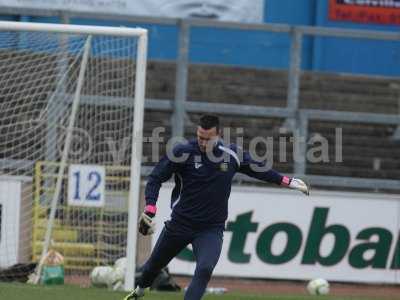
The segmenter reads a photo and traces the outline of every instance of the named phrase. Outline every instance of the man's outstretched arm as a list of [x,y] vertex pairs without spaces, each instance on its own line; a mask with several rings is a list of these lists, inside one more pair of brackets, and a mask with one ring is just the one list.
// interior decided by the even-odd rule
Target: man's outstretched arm
[[276,171],[272,169],[267,166],[266,162],[261,162],[253,160],[248,152],[243,152],[243,159],[241,160],[238,172],[245,174],[249,176],[260,180],[277,184],[286,187],[300,191],[309,196],[310,187],[302,180],[297,178],[291,178],[287,176],[282,175]]

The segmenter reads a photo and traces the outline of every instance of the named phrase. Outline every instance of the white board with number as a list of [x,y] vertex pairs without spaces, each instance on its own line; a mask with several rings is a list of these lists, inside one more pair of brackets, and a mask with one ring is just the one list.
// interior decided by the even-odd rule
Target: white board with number
[[68,183],[68,205],[73,206],[96,207],[103,207],[105,203],[105,167],[97,165],[82,165],[74,164],[69,166]]

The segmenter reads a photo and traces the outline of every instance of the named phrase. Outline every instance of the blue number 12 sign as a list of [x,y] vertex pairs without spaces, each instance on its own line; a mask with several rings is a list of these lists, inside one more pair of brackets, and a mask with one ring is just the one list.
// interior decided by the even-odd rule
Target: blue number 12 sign
[[74,164],[69,166],[68,183],[68,205],[74,206],[97,207],[103,207],[105,203],[105,170],[104,166],[94,165],[82,165]]

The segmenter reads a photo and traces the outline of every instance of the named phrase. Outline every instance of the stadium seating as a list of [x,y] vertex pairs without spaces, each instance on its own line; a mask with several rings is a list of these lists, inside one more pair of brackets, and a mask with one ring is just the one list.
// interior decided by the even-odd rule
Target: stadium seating
[[[360,123],[344,123],[313,120],[309,124],[309,135],[319,134],[327,138],[329,142],[334,142],[335,127],[341,127],[343,134],[343,163],[333,163],[334,149],[330,149],[330,163],[307,164],[307,174],[390,179],[400,179],[400,142],[392,139],[395,126]],[[278,107],[285,107],[287,91],[287,72],[282,70],[268,70],[197,64],[189,67],[188,100],[218,103],[242,104]],[[394,114],[398,113],[400,93],[397,87],[400,83],[399,79],[310,72],[304,72],[301,77],[300,108],[356,112],[364,112]],[[274,119],[224,115],[222,119],[224,126],[244,127],[245,146],[252,136],[275,137],[274,152],[275,162],[279,156],[278,137],[284,135],[279,130],[284,120],[278,118]],[[149,63],[146,97],[156,99],[174,99],[175,88],[175,64],[167,62],[154,61]],[[145,126],[148,135],[155,126],[166,126],[170,129],[169,114],[165,112],[147,111]],[[293,171],[292,148],[288,143],[287,152],[287,163],[275,163],[273,167],[285,172]],[[194,135],[195,123],[198,115],[190,114],[186,124],[186,136]],[[145,154],[152,149],[145,145]],[[171,134],[167,129],[166,138]]]
[[[332,146],[329,155],[330,162],[307,164],[307,174],[390,179],[400,179],[400,142],[391,138],[396,126],[361,123],[346,123],[311,120],[309,124],[309,137],[319,134],[328,139],[330,145],[334,145],[335,127],[341,127],[343,134],[343,163],[334,163],[334,150]],[[189,70],[187,100],[215,103],[242,104],[284,108],[286,105],[288,78],[287,70],[271,70],[203,64],[191,64]],[[399,113],[400,79],[308,72],[304,72],[301,77],[300,92],[300,108],[356,112],[367,112],[393,114]],[[255,136],[274,137],[274,167],[284,173],[293,173],[293,148],[289,140],[291,134],[281,131],[284,119],[230,115],[221,115],[223,127],[244,128],[244,144],[247,148],[250,138]],[[146,90],[146,98],[171,100],[175,99],[175,63],[161,61],[149,61],[148,68]],[[171,112],[153,109],[146,110],[145,118],[144,135],[149,137],[155,127],[162,127],[166,131],[160,135],[167,140],[171,135]],[[194,137],[198,114],[189,113],[186,122],[185,137]],[[279,162],[279,137],[287,139],[286,162]],[[152,150],[150,143],[144,142],[144,154],[149,157]],[[2,136],[3,140],[12,138],[12,131]],[[235,129],[231,133],[233,143],[236,136]],[[9,156],[0,149],[0,157]],[[155,161],[147,161],[144,165],[153,165]],[[165,145],[161,144],[161,152],[165,153]],[[50,91],[43,91],[43,98]],[[259,152],[262,153],[266,150],[260,147]],[[95,160],[96,154],[89,158]],[[8,101],[5,96],[1,101]]]

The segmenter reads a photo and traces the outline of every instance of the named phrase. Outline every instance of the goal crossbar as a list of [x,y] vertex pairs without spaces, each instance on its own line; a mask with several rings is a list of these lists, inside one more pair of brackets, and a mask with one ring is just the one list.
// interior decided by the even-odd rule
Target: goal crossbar
[[104,26],[75,25],[65,24],[52,24],[44,23],[22,22],[16,22],[0,21],[0,31],[4,31],[8,30],[13,31],[19,31],[42,32],[60,33],[69,34],[89,34],[93,35],[114,36],[121,36],[125,37],[134,36],[143,36],[147,35],[147,29],[139,28],[116,27]]

